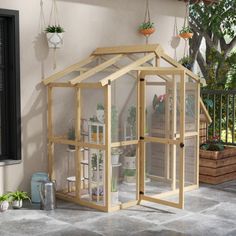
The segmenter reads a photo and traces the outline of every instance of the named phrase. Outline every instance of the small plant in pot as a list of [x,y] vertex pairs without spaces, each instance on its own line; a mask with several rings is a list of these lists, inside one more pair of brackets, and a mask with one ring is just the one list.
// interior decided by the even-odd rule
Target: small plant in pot
[[104,123],[104,107],[100,102],[99,104],[98,102],[97,107],[96,113],[97,119],[100,123]]
[[200,147],[201,150],[212,151],[222,151],[226,148],[225,147],[222,140],[220,140],[218,136],[214,136],[205,143],[201,144]]
[[135,106],[131,106],[128,111],[127,123],[128,123],[131,129],[131,137],[134,138],[135,138],[136,134],[136,108]]
[[47,35],[47,39],[49,48],[58,49],[56,48],[61,48],[61,47],[63,44],[63,33],[65,32],[63,28],[59,25],[49,25],[45,30],[45,31]]
[[103,155],[102,151],[99,151],[98,156],[97,153],[93,153],[92,156],[91,162],[92,166],[92,177],[93,181],[100,181],[98,182],[102,181],[103,177]]
[[[70,140],[75,141],[75,137],[76,139],[75,134],[75,129],[76,128],[72,127],[70,128],[69,129],[67,135],[68,140]],[[72,150],[75,150],[75,146],[73,145],[68,145],[68,148]]]
[[111,151],[111,161],[112,165],[118,165],[119,163],[119,158],[122,153],[122,150],[118,148],[112,148]]
[[112,204],[118,204],[119,202],[119,197],[117,185],[117,178],[112,178],[111,187],[111,200]]
[[179,38],[180,37],[184,39],[188,39],[193,37],[193,32],[189,26],[185,26],[180,30],[179,34]]
[[189,70],[192,70],[193,64],[193,59],[192,58],[188,56],[184,56],[180,61],[179,59],[179,63]]
[[28,196],[27,192],[19,191],[17,191],[9,194],[12,207],[14,208],[12,209],[18,209],[22,208],[23,204],[23,200],[27,200],[31,201],[30,197]]
[[4,212],[8,210],[9,206],[9,194],[2,194],[4,195],[0,196],[0,212]]
[[139,27],[139,32],[146,37],[148,37],[155,32],[154,23],[149,21],[145,22],[143,22]]

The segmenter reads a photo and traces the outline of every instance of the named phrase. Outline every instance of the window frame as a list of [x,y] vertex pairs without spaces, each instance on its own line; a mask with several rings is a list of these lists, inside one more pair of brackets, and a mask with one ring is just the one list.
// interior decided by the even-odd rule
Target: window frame
[[6,135],[6,142],[4,146],[5,150],[4,156],[0,154],[0,161],[9,160],[21,160],[21,108],[20,85],[20,53],[19,40],[20,36],[19,31],[19,11],[16,10],[0,9],[0,17],[5,18],[7,23],[7,34],[6,32],[8,38],[7,43],[7,62],[6,71],[7,75],[2,77],[7,77],[5,91],[6,96],[7,124],[8,127],[5,130],[4,135]]

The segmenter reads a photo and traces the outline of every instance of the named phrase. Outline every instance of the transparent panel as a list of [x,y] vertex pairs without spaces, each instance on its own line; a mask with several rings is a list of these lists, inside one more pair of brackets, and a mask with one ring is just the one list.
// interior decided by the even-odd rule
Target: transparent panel
[[96,149],[91,149],[85,147],[81,149],[81,164],[80,162],[81,170],[81,199],[87,201],[92,202],[99,205],[104,205],[105,201],[105,151]]
[[105,144],[105,131],[104,110],[104,89],[82,89],[81,92],[81,99],[82,103],[81,108],[81,124],[82,128],[81,137],[81,141],[85,142],[101,144]]
[[71,149],[70,149],[68,145],[55,144],[54,153],[54,171],[55,175],[56,185],[57,192],[73,197],[77,196],[76,195],[76,184],[75,155],[75,150]]
[[111,202],[113,206],[122,203],[128,202],[137,199],[137,155],[137,145],[129,145],[117,148],[111,148],[111,161],[112,165],[111,194]]
[[62,137],[66,139],[74,140],[75,138],[75,119],[76,115],[75,112],[76,90],[73,88],[53,88],[52,98],[53,102],[52,101],[53,126],[53,135]]
[[[158,197],[157,194],[162,194],[170,192],[178,189],[179,177],[179,171],[176,171],[176,166],[178,166],[179,160],[179,156],[175,149],[177,149],[176,145],[165,144],[157,143],[146,143],[146,165],[145,188],[145,195],[149,196]],[[179,191],[175,192],[176,197],[174,201],[178,202],[178,192]],[[160,197],[164,199],[166,198]]]
[[112,104],[111,111],[111,138],[112,142],[115,142],[129,140],[137,140],[137,124],[136,120],[137,116],[137,79],[132,78],[128,75],[126,75],[111,83],[111,100]]
[[197,87],[198,89],[198,84],[192,79],[188,76],[185,77],[187,77],[185,81],[186,82],[185,87],[186,85],[186,99],[185,106],[186,104],[185,113],[185,128],[187,132],[190,131],[197,131],[197,120],[198,116],[197,112],[198,100],[198,92]]

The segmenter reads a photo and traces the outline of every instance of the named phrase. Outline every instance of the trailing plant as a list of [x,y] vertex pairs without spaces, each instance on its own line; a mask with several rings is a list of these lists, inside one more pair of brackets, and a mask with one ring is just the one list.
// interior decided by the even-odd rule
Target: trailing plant
[[31,201],[30,197],[28,196],[27,192],[21,191],[15,191],[17,192],[13,192],[9,194],[9,197],[11,201],[14,201],[27,200]]
[[215,136],[211,138],[210,138],[207,142],[200,145],[200,149],[210,151],[223,151],[225,148],[223,143],[222,140],[219,139],[219,136]]
[[9,201],[9,192],[8,194],[4,194],[0,196],[0,202],[7,201]]
[[183,26],[179,33],[180,34],[189,33],[193,33],[192,29],[188,26],[184,27]]
[[59,25],[48,25],[48,26],[45,30],[46,33],[61,33],[65,32],[63,28]]
[[154,23],[149,21],[148,22],[144,22],[140,24],[139,29],[140,30],[150,29],[154,28]]
[[94,170],[97,170],[97,165],[99,165],[99,170],[102,170],[103,168],[103,154],[101,150],[100,150],[98,155],[98,157],[96,153],[94,153],[93,152],[91,161],[92,165],[92,169]]
[[188,69],[191,70],[193,65],[194,60],[190,57],[188,56],[187,56],[183,57],[183,58],[179,60],[179,63]]
[[118,137],[118,112],[116,108],[116,106],[112,106],[111,109],[111,137],[112,141],[116,141]]
[[129,113],[127,119],[127,121],[131,128],[133,138],[134,137],[136,136],[136,108],[135,106],[131,106],[128,111]]

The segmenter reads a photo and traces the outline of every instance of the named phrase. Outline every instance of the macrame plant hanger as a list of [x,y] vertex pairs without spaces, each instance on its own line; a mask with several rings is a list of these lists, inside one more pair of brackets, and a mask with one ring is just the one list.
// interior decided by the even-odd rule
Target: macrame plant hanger
[[[49,23],[50,27],[52,25],[56,26],[60,26],[59,18],[58,7],[57,9],[57,4],[56,0],[52,0],[52,5],[50,14]],[[55,70],[57,66],[56,55],[56,51],[58,48],[56,43],[50,42],[54,44],[53,51],[53,69]],[[62,40],[63,40],[58,33],[57,36]]]
[[174,58],[177,62],[177,50],[176,50],[179,45],[180,41],[180,39],[178,35],[179,30],[178,32],[177,19],[177,17],[175,17],[174,26],[174,30],[172,39],[171,44],[171,46],[174,50]]
[[[188,20],[189,16],[189,1],[186,1],[186,9],[185,14],[184,23],[183,27],[185,28],[189,26],[189,18]],[[189,46],[189,42],[188,39],[190,38],[184,38],[185,42],[184,49],[184,57],[188,57],[189,55],[189,49],[188,51]]]

